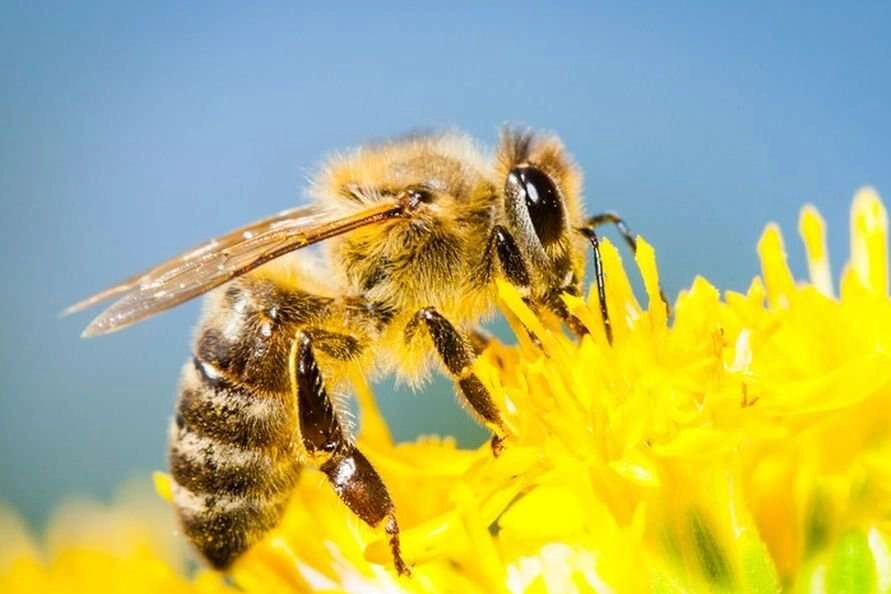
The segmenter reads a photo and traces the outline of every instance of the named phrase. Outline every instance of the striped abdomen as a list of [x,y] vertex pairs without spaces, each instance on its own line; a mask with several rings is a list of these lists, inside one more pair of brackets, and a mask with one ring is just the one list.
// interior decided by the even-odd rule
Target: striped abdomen
[[276,311],[276,303],[269,305],[268,285],[247,280],[233,284],[212,303],[196,337],[193,359],[183,369],[175,420],[171,428],[170,463],[174,484],[174,500],[185,534],[214,567],[223,569],[279,522],[299,474],[295,404],[288,377],[288,354],[293,333],[293,320],[282,320],[268,314]]

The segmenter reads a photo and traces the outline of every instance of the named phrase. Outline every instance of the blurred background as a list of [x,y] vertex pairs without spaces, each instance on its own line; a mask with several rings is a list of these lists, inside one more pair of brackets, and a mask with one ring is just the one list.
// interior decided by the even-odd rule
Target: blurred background
[[[712,6],[708,3],[593,5],[442,3],[429,11],[406,5],[340,3],[332,9],[286,2],[247,7],[237,3],[51,3],[6,1],[0,4],[0,249],[0,320],[3,338],[0,348],[0,495],[39,527],[61,498],[77,493],[104,499],[121,481],[165,466],[165,433],[198,307],[194,302],[117,335],[86,341],[78,337],[91,315],[56,319],[63,306],[222,231],[300,202],[307,174],[331,151],[420,128],[459,127],[491,146],[504,123],[525,124],[558,132],[585,170],[588,210],[617,209],[657,247],[666,292],[673,297],[700,273],[722,288],[743,290],[759,269],[754,246],[765,222],[775,219],[785,229],[791,264],[802,278],[807,271],[795,231],[800,204],[815,203],[828,221],[834,269],[839,270],[847,253],[847,209],[855,188],[870,183],[891,199],[891,8],[887,5],[811,4],[806,11],[769,6]],[[438,380],[420,394],[394,389],[391,380],[377,384],[381,404],[400,440],[424,433],[453,434],[470,447],[485,438],[454,402],[449,383]]]

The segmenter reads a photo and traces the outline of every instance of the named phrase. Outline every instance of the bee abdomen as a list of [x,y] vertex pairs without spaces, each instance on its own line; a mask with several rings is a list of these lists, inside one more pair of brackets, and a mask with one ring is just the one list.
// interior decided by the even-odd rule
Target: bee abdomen
[[289,442],[295,421],[294,412],[289,404],[290,394],[270,394],[252,390],[248,385],[228,381],[213,366],[194,357],[192,361],[192,369],[184,368],[177,411],[184,423],[201,435],[245,447],[264,448],[284,445]]
[[182,527],[188,538],[214,568],[222,570],[227,568],[266,532],[279,523],[287,498],[270,499],[214,494],[199,494],[175,483],[173,493]]
[[226,378],[218,369],[196,357],[184,367],[175,419],[171,428],[170,467],[174,482],[174,501],[184,531],[191,541],[213,566],[219,569],[226,568],[243,552],[279,521],[299,473],[298,459],[293,444],[296,416],[289,393],[266,392]]

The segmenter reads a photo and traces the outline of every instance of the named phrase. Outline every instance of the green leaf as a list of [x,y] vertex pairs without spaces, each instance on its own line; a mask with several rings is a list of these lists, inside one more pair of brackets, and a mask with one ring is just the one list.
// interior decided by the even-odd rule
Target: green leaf
[[741,579],[744,585],[743,592],[755,594],[775,594],[780,591],[780,580],[774,563],[765,544],[757,535],[747,532],[742,537],[740,541],[741,557]]
[[705,517],[697,511],[692,511],[689,518],[689,528],[692,534],[698,561],[705,577],[710,582],[716,585],[727,586],[733,584],[733,576],[730,564],[726,555],[714,533],[709,526]]
[[805,555],[810,557],[820,552],[828,543],[830,536],[830,528],[833,519],[831,515],[832,511],[826,497],[821,491],[817,490],[812,497],[806,517],[805,530]]
[[876,572],[873,558],[866,533],[860,530],[852,530],[841,536],[836,546],[827,577],[827,594],[868,594],[876,591]]

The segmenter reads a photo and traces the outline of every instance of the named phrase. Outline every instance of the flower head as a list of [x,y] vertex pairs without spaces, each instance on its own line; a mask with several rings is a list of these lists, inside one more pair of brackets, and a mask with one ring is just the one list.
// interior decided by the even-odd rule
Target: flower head
[[[887,216],[875,192],[860,190],[852,207],[851,256],[835,296],[821,219],[812,207],[802,210],[800,229],[808,255],[810,282],[796,283],[788,267],[779,229],[769,224],[757,245],[763,269],[745,293],[720,292],[701,277],[676,299],[671,324],[661,299],[654,250],[639,238],[637,262],[647,295],[647,307],[638,304],[616,249],[606,240],[601,244],[615,341],[606,341],[596,295],[565,300],[590,333],[579,341],[564,334],[557,319],[530,311],[510,285],[499,287],[502,309],[517,334],[517,345],[493,344],[476,363],[476,371],[497,400],[509,431],[503,454],[494,458],[488,447],[462,451],[449,439],[424,438],[412,443],[394,444],[366,386],[357,379],[356,388],[363,414],[360,444],[391,490],[401,525],[404,557],[412,566],[412,577],[398,577],[392,569],[386,537],[355,520],[317,473],[306,471],[282,524],[237,562],[230,581],[244,592],[774,592],[778,591],[891,592],[891,303],[888,298]],[[69,571],[63,549],[46,565],[38,564],[31,546],[0,557],[0,584],[37,584]],[[227,582],[206,571],[189,582],[156,558],[130,552],[118,558],[132,577],[165,575],[184,592],[228,592]],[[117,591],[107,587],[97,564],[92,592]]]

